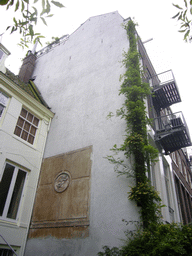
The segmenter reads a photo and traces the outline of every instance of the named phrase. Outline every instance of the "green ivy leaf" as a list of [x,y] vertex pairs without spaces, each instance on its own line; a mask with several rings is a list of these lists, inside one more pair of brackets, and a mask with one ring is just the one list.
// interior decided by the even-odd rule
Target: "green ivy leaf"
[[23,12],[25,7],[25,5],[23,1],[22,0],[22,5],[21,12]]
[[47,24],[44,18],[42,17],[40,17],[44,24],[47,25]]
[[20,0],[18,0],[15,7],[15,12],[18,10],[20,2],[18,1]]
[[172,17],[172,19],[176,18],[180,13],[179,11],[175,16]]
[[180,33],[182,33],[186,31],[186,29],[184,30],[179,30]]
[[60,8],[64,7],[66,6],[62,6],[64,5],[59,2],[53,1],[51,1],[53,4]]
[[15,24],[15,26],[17,26],[17,22],[14,16],[13,19],[13,20]]
[[0,5],[6,5],[7,4],[9,0],[0,0]]
[[34,15],[37,16],[38,14],[38,13],[37,9],[33,6],[32,7],[34,10]]
[[181,11],[180,17],[179,15],[178,20],[182,20],[183,11],[182,13]]
[[187,30],[186,34],[184,36],[184,40],[186,41],[188,36],[190,32],[190,30]]
[[47,14],[47,10],[45,9],[43,9],[40,15],[41,16],[45,14],[46,12]]
[[31,37],[32,39],[34,35],[33,26],[31,25],[29,25],[29,33]]
[[184,9],[179,6],[174,4],[172,5],[181,10],[182,10]]
[[45,0],[42,0],[42,8],[44,11],[45,7]]
[[12,6],[14,4],[14,0],[11,0],[11,1],[7,6],[6,10],[8,10],[10,6]]
[[17,28],[13,26],[11,31],[11,35],[15,30],[16,32]]
[[47,9],[46,7],[47,15],[49,13],[51,9],[50,6],[49,1],[47,0]]
[[49,14],[51,15],[46,16],[46,18],[52,17],[53,15],[54,14]]

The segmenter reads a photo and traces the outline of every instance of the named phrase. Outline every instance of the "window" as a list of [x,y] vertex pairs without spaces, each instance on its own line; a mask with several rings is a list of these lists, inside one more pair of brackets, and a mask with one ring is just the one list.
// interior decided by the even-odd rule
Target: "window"
[[0,248],[0,256],[14,256],[15,255],[12,250],[8,249],[6,249]]
[[7,163],[6,164],[2,178],[0,184],[0,216],[3,218],[16,219],[22,194],[27,173],[19,168],[11,164]]
[[14,133],[15,134],[31,144],[35,143],[34,142],[35,137],[39,122],[39,119],[37,118],[32,114],[23,108],[22,109],[20,115],[18,119],[16,127]]
[[6,106],[8,101],[8,97],[0,91],[0,118],[1,118],[3,111]]

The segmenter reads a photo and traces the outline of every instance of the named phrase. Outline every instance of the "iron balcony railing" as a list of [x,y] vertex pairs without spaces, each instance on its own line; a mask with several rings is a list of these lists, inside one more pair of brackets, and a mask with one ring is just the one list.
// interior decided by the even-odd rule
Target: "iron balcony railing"
[[178,88],[172,70],[169,70],[152,77],[151,78],[151,84],[153,88],[153,97],[152,95],[153,104],[156,110],[159,111],[162,109],[166,108],[176,103],[181,102],[181,100]]
[[191,141],[189,131],[183,115],[182,112],[176,112],[178,113],[173,113],[168,115],[162,116],[160,116],[154,119],[155,136],[155,140],[159,142],[165,151],[165,154],[168,154],[172,152],[181,148],[191,146]]

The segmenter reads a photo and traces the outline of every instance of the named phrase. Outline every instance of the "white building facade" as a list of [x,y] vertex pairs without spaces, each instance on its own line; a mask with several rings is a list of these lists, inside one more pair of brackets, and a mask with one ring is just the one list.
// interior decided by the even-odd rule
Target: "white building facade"
[[[14,255],[13,249],[17,255],[23,255],[30,221],[41,164],[46,140],[51,121],[54,115],[47,107],[43,105],[23,89],[20,85],[15,83],[10,77],[10,71],[8,76],[2,63],[0,73],[0,255]],[[5,60],[8,52],[5,47],[0,44],[0,53],[1,55],[0,62]],[[22,85],[27,87],[27,85]]]
[[[63,255],[84,256],[97,255],[104,245],[113,246],[118,246],[122,244],[121,239],[125,238],[124,232],[127,228],[122,219],[129,221],[139,221],[139,209],[134,202],[128,200],[129,186],[134,185],[134,180],[121,176],[117,177],[113,167],[105,157],[112,154],[110,150],[115,143],[119,146],[123,143],[126,125],[123,119],[115,117],[108,120],[107,116],[111,112],[115,113],[117,109],[121,108],[125,98],[119,94],[120,84],[119,77],[126,71],[122,64],[123,52],[128,50],[129,44],[126,32],[122,25],[125,21],[118,12],[107,14],[90,18],[72,34],[38,52],[34,71],[32,77],[44,98],[55,114],[52,123],[46,145],[42,167],[25,254],[26,256],[39,255]],[[171,159],[163,154],[160,146],[155,143],[155,131],[150,127],[149,134],[152,143],[159,148],[159,161],[152,167],[150,180],[160,193],[163,204],[167,205],[162,212],[164,221],[169,222],[173,221],[180,222],[180,218],[173,181],[171,165]],[[145,51],[143,50],[145,57],[144,65],[148,66],[148,71],[155,75],[155,71]],[[167,148],[167,152],[172,149]],[[131,162],[126,164],[131,166]]]

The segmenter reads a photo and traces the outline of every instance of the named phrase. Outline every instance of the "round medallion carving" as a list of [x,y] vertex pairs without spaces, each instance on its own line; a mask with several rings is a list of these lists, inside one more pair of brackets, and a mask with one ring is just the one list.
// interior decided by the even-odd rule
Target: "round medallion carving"
[[54,183],[54,187],[55,191],[60,193],[66,190],[69,185],[70,181],[70,177],[68,173],[66,172],[62,172],[60,173],[59,173],[55,179]]

